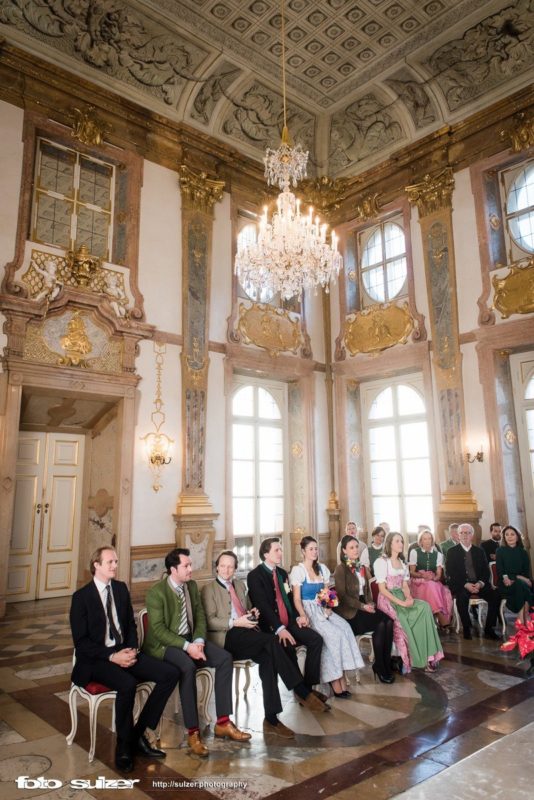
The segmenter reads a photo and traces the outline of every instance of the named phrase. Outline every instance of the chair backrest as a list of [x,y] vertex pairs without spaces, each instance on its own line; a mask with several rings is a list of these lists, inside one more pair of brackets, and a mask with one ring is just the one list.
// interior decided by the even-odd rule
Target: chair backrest
[[138,635],[139,649],[141,649],[148,629],[148,612],[146,607],[141,609],[138,613],[137,618],[137,629]]
[[490,568],[490,576],[491,582],[493,587],[496,588],[498,583],[497,566],[495,562],[490,562],[489,566]]

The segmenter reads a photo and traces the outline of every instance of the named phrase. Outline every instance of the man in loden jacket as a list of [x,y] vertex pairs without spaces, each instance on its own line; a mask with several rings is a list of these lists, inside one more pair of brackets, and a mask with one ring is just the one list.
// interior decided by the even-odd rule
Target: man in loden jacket
[[200,737],[197,703],[196,670],[205,666],[215,668],[215,696],[217,720],[214,730],[215,736],[241,742],[248,741],[252,735],[239,730],[229,718],[232,711],[232,682],[233,660],[227,651],[206,640],[206,619],[196,582],[192,580],[192,565],[189,549],[175,548],[164,558],[168,576],[153,586],[147,594],[148,628],[142,649],[148,654],[170,663],[181,671],[179,688],[185,727],[188,731],[188,744],[191,752],[204,758],[210,752]]

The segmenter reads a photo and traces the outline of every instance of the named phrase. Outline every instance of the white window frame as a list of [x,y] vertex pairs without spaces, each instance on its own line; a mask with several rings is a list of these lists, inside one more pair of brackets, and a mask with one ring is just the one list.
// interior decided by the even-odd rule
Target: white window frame
[[[407,236],[405,228],[405,220],[403,214],[399,213],[376,222],[357,233],[358,274],[359,286],[360,286],[361,306],[363,308],[382,302],[387,303],[396,301],[407,298],[409,293],[409,273]],[[399,292],[390,298],[389,295],[387,281],[387,258],[380,264],[374,265],[374,268],[381,267],[385,278],[384,283],[386,296],[384,301],[380,301],[372,297],[368,292],[365,287],[363,279],[363,274],[371,269],[362,269],[362,262],[365,249],[369,241],[377,229],[380,229],[382,240],[384,235],[384,226],[389,223],[397,224],[402,230],[405,238],[405,244],[404,257],[406,261],[406,273],[404,281]]]
[[516,215],[507,213],[507,203],[508,193],[513,183],[521,173],[534,164],[534,160],[532,159],[502,169],[499,174],[502,217],[504,221],[504,232],[506,251],[509,259],[509,263],[526,258],[533,255],[532,251],[526,250],[516,243],[509,230],[509,219]]
[[532,476],[532,471],[528,438],[526,414],[526,410],[534,410],[534,399],[526,400],[525,395],[528,384],[534,376],[534,351],[510,355],[510,362],[517,429],[517,436],[525,510],[525,520],[534,520],[534,480]]
[[[419,422],[424,419],[426,423],[429,449],[428,458],[430,485],[430,497],[432,504],[432,514],[430,519],[422,519],[419,523],[433,526],[436,507],[436,496],[434,484],[431,421],[431,413],[428,400],[425,394],[423,376],[418,373],[381,379],[361,384],[361,406],[365,469],[364,476],[367,524],[368,530],[372,530],[375,526],[373,514],[373,503],[369,431],[371,427],[377,427],[381,425],[394,425],[397,456],[396,463],[399,494],[401,530],[399,532],[404,536],[407,547],[410,534],[412,542],[415,531],[406,531],[406,514],[404,506],[404,496],[400,452],[400,436],[398,428],[399,422]],[[375,398],[385,389],[395,387],[400,385],[405,385],[414,390],[420,395],[425,407],[425,414],[419,414],[388,417],[382,420],[369,420],[369,414]]]
[[[34,185],[32,200],[31,229],[32,240],[38,242],[62,249],[73,249],[80,244],[77,240],[78,209],[82,207],[104,213],[109,218],[106,253],[102,257],[104,261],[110,261],[112,252],[115,194],[116,169],[114,164],[87,154],[74,148],[70,148],[51,138],[42,136],[37,137]],[[73,209],[70,222],[70,244],[67,248],[52,242],[45,242],[37,237],[37,199],[40,194],[61,200],[65,199],[72,203]],[[40,174],[42,155],[41,143],[46,143],[59,150],[73,154],[75,160],[73,180],[73,196],[69,197],[40,187],[38,178]],[[111,170],[110,193],[110,208],[105,208],[81,201],[79,195],[81,169],[80,164],[82,158],[102,165]]]
[[[255,437],[257,442],[257,428],[262,421],[280,427],[282,431],[283,461],[283,531],[279,533],[260,534],[259,525],[259,495],[255,493],[255,529],[252,535],[253,545],[253,565],[259,564],[259,547],[262,540],[271,536],[279,536],[283,546],[285,556],[289,551],[289,489],[289,456],[288,433],[288,392],[286,383],[272,380],[235,374],[232,383],[232,389],[229,402],[229,442],[228,481],[229,517],[232,534],[233,547],[237,546],[240,539],[246,539],[249,535],[235,535],[233,520],[233,489],[232,480],[233,458],[233,435],[232,431],[234,422],[242,421],[248,423],[252,420],[256,430]],[[281,414],[280,420],[266,420],[256,417],[233,417],[233,401],[235,393],[246,386],[251,386],[264,389],[272,395],[277,403]],[[255,480],[257,483],[258,469],[258,462],[256,458],[255,467]]]

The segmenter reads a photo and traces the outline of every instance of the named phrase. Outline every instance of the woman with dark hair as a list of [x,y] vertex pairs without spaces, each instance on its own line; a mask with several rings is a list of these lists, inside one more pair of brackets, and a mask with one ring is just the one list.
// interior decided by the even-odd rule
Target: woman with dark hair
[[345,535],[341,541],[341,562],[336,568],[334,574],[335,586],[339,601],[339,605],[334,610],[347,621],[355,635],[372,632],[374,656],[373,671],[375,675],[382,683],[392,684],[394,680],[391,670],[391,650],[393,638],[393,620],[381,611],[375,609],[374,604],[361,602],[360,597],[364,594],[360,572],[359,551],[358,541],[352,535]]
[[368,581],[374,576],[374,563],[383,553],[383,548],[386,532],[384,528],[379,525],[372,530],[371,537],[371,543],[368,548],[367,548],[361,552],[361,564],[365,567]]
[[414,600],[410,591],[408,569],[404,561],[404,541],[401,534],[392,532],[387,535],[384,546],[384,555],[375,561],[375,575],[379,588],[377,607],[394,620],[394,640],[403,662],[403,673],[409,673],[412,666],[424,669],[429,672],[435,672],[438,663],[444,656],[430,606],[425,600]]
[[496,550],[496,561],[498,580],[498,587],[501,594],[506,600],[506,605],[509,610],[517,614],[520,621],[524,623],[528,620],[529,608],[534,602],[534,597],[532,591],[532,575],[529,556],[524,547],[521,534],[514,526],[509,525],[504,528],[502,538],[502,545]]
[[289,578],[292,588],[294,604],[300,616],[307,619],[311,628],[323,637],[323,648],[321,658],[321,683],[330,683],[335,697],[344,699],[351,696],[344,677],[345,671],[353,671],[363,667],[364,663],[350,626],[339,616],[332,613],[332,607],[321,604],[322,590],[328,589],[330,573],[327,567],[318,561],[318,544],[312,536],[305,536],[300,543],[303,562],[292,569]]

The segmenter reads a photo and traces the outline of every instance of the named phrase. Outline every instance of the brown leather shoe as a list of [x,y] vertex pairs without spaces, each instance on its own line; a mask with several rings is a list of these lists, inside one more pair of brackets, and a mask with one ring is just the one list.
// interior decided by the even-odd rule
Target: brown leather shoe
[[188,746],[192,753],[198,756],[202,757],[206,757],[209,755],[209,751],[205,744],[201,740],[199,731],[193,732],[195,733],[188,734],[187,741]]
[[264,719],[263,724],[263,730],[264,734],[272,734],[283,738],[290,739],[294,739],[295,735],[293,731],[283,724],[282,722],[278,721],[277,725],[274,725],[268,721],[269,720]]
[[251,734],[245,732],[238,729],[231,720],[223,724],[215,724],[214,731],[214,736],[221,738],[229,738],[235,741],[239,741],[243,742],[251,739]]
[[311,711],[318,712],[324,712],[330,710],[331,706],[321,700],[312,692],[305,698],[305,699],[297,695],[295,695],[297,702],[304,707]]
[[314,689],[311,689],[312,693],[317,697],[324,703],[326,703],[328,699],[327,695]]

